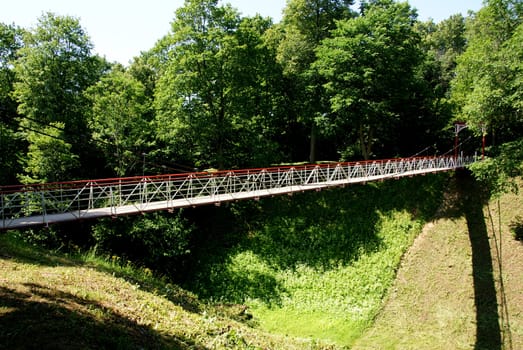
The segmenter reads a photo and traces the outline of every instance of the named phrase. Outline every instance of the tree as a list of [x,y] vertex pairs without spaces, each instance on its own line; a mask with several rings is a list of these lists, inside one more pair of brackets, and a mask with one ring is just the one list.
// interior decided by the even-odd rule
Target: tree
[[17,161],[22,145],[20,141],[15,136],[15,131],[17,128],[16,116],[17,118],[17,106],[16,101],[12,98],[13,86],[15,79],[15,73],[13,67],[13,62],[18,58],[17,51],[24,46],[22,40],[23,30],[13,25],[7,25],[0,23],[0,164],[3,170],[0,174],[0,183],[8,184],[14,182],[16,173],[20,170]]
[[144,85],[135,79],[120,66],[115,66],[111,72],[101,78],[99,82],[87,89],[86,94],[92,105],[88,120],[88,125],[92,133],[92,137],[98,144],[105,156],[107,164],[118,176],[134,175],[138,172],[137,165],[142,160],[142,156],[146,151],[151,139],[150,131],[150,122],[147,118],[147,113],[150,108],[149,102],[145,95]]
[[183,264],[189,252],[191,234],[194,228],[183,216],[183,212],[179,211],[174,214],[156,212],[133,217],[120,217],[115,219],[103,220],[92,227],[92,235],[98,249],[105,253],[118,256],[167,274],[174,276],[183,269]]
[[29,131],[27,134],[27,140],[29,143],[29,148],[26,157],[21,160],[24,167],[25,174],[19,174],[19,180],[25,184],[62,181],[68,177],[70,170],[79,165],[78,156],[71,153],[71,145],[64,140],[64,123],[52,122],[50,125],[38,131]]
[[23,42],[22,38],[23,34],[23,30],[13,25],[6,25],[0,22],[0,116],[2,121],[7,123],[16,116],[16,103],[11,96],[15,79],[15,73],[13,67],[13,63],[18,57],[18,52],[23,46]]
[[[24,130],[45,128],[52,123],[63,123],[65,141],[71,145],[71,153],[85,155],[89,153],[88,143],[89,139],[85,116],[87,104],[83,91],[97,80],[104,66],[99,58],[91,55],[92,45],[77,19],[70,17],[61,17],[48,13],[39,18],[37,27],[24,37],[25,46],[19,50],[19,57],[14,63],[14,68],[17,80],[14,85],[14,95],[18,104],[18,111],[21,117],[20,123]],[[25,140],[30,141],[29,136],[25,133]]]
[[415,94],[409,105],[412,112],[403,117],[402,122],[397,131],[400,154],[414,154],[424,147],[431,152],[437,153],[441,150],[445,151],[449,150],[453,138],[451,124],[453,117],[453,110],[450,98],[450,84],[454,76],[457,59],[464,51],[466,47],[465,30],[465,18],[458,14],[436,24],[432,20],[425,22],[416,22],[415,29],[421,37],[421,46],[423,53],[423,60],[418,68],[419,76],[416,86],[413,90]]
[[276,141],[286,127],[285,102],[282,98],[284,86],[282,82],[282,72],[276,61],[276,50],[267,43],[265,35],[272,26],[272,20],[257,16],[242,19],[235,34],[235,38],[227,49],[230,53],[226,68],[231,79],[227,79],[228,116],[234,121],[233,132],[237,143],[234,147],[234,156],[231,160],[235,166],[264,166],[281,160],[279,145]]
[[232,31],[237,28],[239,17],[231,8],[218,7],[216,0],[186,1],[186,6],[177,10],[175,19],[172,24],[172,33],[169,39],[169,61],[166,69],[159,81],[156,96],[157,119],[159,136],[172,147],[176,147],[173,153],[187,162],[194,162],[198,165],[212,164],[221,168],[225,163],[226,136],[231,129],[230,120],[226,119],[226,99],[224,66],[227,58],[222,48],[226,45],[226,40],[232,40]]
[[437,88],[441,90],[448,96],[450,95],[450,83],[454,77],[458,57],[465,51],[467,43],[465,36],[466,22],[464,17],[460,14],[456,14],[436,24],[431,19],[429,22],[418,24],[418,28],[423,38],[423,43],[424,49],[430,54],[429,58],[434,60],[437,65],[436,69],[440,70],[439,81]]
[[318,59],[314,66],[326,80],[325,88],[330,98],[331,113],[334,117],[329,122],[336,132],[345,134],[345,143],[340,145],[346,158],[352,157],[358,152],[367,160],[373,155],[373,148],[378,140],[383,143],[388,137],[392,137],[390,131],[395,129],[405,112],[404,107],[412,102],[415,83],[417,79],[417,69],[423,57],[419,45],[420,40],[413,27],[416,20],[416,12],[406,3],[397,3],[387,0],[362,3],[362,13],[359,17],[338,22],[337,29],[333,31],[332,38],[325,39],[317,51]]
[[458,59],[456,77],[452,83],[452,97],[457,109],[456,113],[458,118],[466,122],[476,134],[480,135],[486,130],[492,134],[492,145],[490,155],[494,157],[475,165],[473,169],[476,177],[486,182],[494,194],[505,191],[511,177],[522,173],[523,154],[521,150],[523,143],[523,115],[522,111],[523,83],[523,48],[521,44],[523,37],[523,3],[518,0],[491,0],[478,12],[467,28],[467,36],[469,43],[466,51]]
[[520,136],[523,129],[523,120],[520,106],[521,88],[521,59],[523,52],[520,42],[523,5],[520,1],[504,0],[491,0],[478,12],[475,18],[470,22],[467,33],[469,43],[466,51],[459,57],[456,72],[456,78],[453,82],[452,89],[452,96],[455,103],[458,108],[457,115],[459,119],[467,122],[470,128],[480,135],[482,128],[488,128],[499,138],[498,142],[510,141]]
[[294,105],[299,121],[304,124],[309,131],[309,161],[314,162],[317,157],[317,142],[318,134],[326,132],[322,128],[323,121],[328,111],[328,105],[321,88],[324,82],[312,65],[316,58],[316,49],[325,38],[329,37],[330,31],[334,29],[336,21],[353,17],[350,7],[354,2],[353,0],[290,0],[285,8],[282,27],[284,32],[284,36],[278,48],[279,62],[283,65],[285,73],[294,86],[292,90],[296,93],[294,97]]
[[157,114],[156,123],[160,141],[167,145],[173,158],[181,162],[194,164],[198,166],[228,167],[252,165],[267,161],[276,146],[271,140],[271,121],[275,120],[271,86],[275,79],[270,68],[274,66],[271,50],[265,46],[262,36],[272,22],[259,17],[241,20],[237,11],[229,6],[217,7],[217,1],[207,0],[192,0],[177,11],[170,36],[160,42],[163,48],[155,51],[163,53],[160,58],[167,56],[168,60],[156,87],[155,104]]

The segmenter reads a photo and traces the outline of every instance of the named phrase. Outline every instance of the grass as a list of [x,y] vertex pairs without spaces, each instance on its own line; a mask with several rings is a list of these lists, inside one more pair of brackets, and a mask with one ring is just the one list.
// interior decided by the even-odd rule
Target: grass
[[83,257],[68,257],[31,247],[20,242],[11,234],[1,234],[0,239],[0,349],[28,349],[32,348],[55,349],[259,349],[277,349],[281,343],[290,349],[329,349],[330,346],[309,340],[275,336],[249,327],[230,318],[236,312],[233,306],[224,306],[219,309],[202,303],[192,294],[153,276],[148,270],[133,268],[127,264],[122,265],[112,259],[102,260],[90,254]]
[[[115,257],[101,258],[93,251],[80,256],[69,256],[36,248],[23,243],[12,233],[0,234],[0,349],[24,348],[65,349],[339,349],[523,349],[523,297],[521,293],[523,246],[513,231],[521,226],[522,195],[506,194],[498,201],[482,202],[481,192],[466,182],[448,182],[445,176],[422,177],[258,201],[241,207],[207,208],[219,216],[228,213],[223,222],[210,215],[210,236],[204,234],[197,242],[207,242],[196,255],[199,269],[187,272],[191,292],[154,275],[150,270],[138,268]],[[454,196],[441,197],[443,187]]]
[[[256,208],[249,210],[248,233],[239,236],[244,238],[224,249],[222,255],[208,255],[202,262],[194,284],[190,286],[195,293],[208,299],[248,305],[255,320],[264,330],[284,335],[320,339],[342,346],[350,346],[372,322],[382,305],[382,301],[394,279],[401,257],[421,230],[425,222],[439,205],[441,190],[445,180],[445,176],[428,176],[313,193],[305,193],[291,197],[261,200]],[[211,239],[210,250],[221,251]]]
[[[470,179],[453,184],[461,188],[449,188],[450,193],[461,192],[463,198],[449,198],[438,217],[426,227],[405,256],[390,294],[374,325],[354,344],[354,349],[464,349],[485,350],[506,349],[510,350],[523,349],[523,297],[521,293],[523,250],[523,245],[512,236],[510,228],[523,210],[523,199],[521,195],[506,194],[501,197],[498,205],[497,199],[485,203],[479,195],[482,190],[470,183]],[[494,295],[487,293],[490,288],[494,288]]]

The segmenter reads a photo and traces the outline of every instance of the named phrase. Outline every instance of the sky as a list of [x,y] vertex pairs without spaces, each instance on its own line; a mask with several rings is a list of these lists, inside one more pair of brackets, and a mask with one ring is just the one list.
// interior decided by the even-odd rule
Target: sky
[[[184,0],[81,0],[10,0],[3,3],[0,8],[0,22],[6,24],[14,24],[26,28],[32,28],[37,24],[37,20],[44,12],[51,12],[63,16],[67,15],[79,18],[81,26],[85,29],[93,44],[95,53],[105,57],[110,61],[115,61],[127,65],[133,57],[138,56],[141,51],[146,51],[153,47],[158,40],[170,31],[170,24],[174,17],[175,10],[184,5]],[[460,13],[467,15],[468,10],[478,11],[482,5],[482,0],[409,0],[410,5],[418,9],[419,20],[426,20],[430,18],[437,22],[447,18],[453,14]],[[287,0],[222,0],[223,3],[229,3],[245,16],[260,15],[273,18],[274,22],[279,22]]]

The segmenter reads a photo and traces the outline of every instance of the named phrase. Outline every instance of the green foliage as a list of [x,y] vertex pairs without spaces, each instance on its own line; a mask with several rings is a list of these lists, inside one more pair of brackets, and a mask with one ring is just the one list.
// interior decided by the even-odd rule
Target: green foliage
[[22,158],[22,162],[25,173],[17,175],[22,183],[55,182],[68,180],[72,169],[79,166],[78,156],[72,153],[70,144],[64,141],[64,123],[55,122],[40,130],[42,132],[28,132],[26,136],[29,143],[29,148],[25,158]]
[[297,122],[309,133],[309,152],[308,161],[313,162],[317,161],[319,137],[329,135],[329,131],[325,126],[324,120],[329,111],[328,102],[322,91],[322,86],[325,82],[312,65],[317,57],[315,50],[320,44],[322,40],[331,36],[331,31],[336,27],[336,21],[344,19],[351,18],[354,14],[350,8],[354,1],[350,0],[323,0],[319,1],[293,0],[288,2],[284,12],[281,28],[283,34],[278,46],[278,62],[282,65],[284,73],[289,82],[289,88],[294,95],[290,101],[292,108],[292,113],[295,117]]
[[99,147],[105,155],[106,162],[118,176],[129,176],[137,173],[136,164],[142,159],[140,155],[144,153],[152,137],[150,133],[151,126],[147,118],[150,101],[146,98],[144,85],[120,67],[115,67],[112,71],[100,79],[97,83],[86,90],[86,94],[92,105],[88,121],[88,125],[92,133],[93,140],[98,142]]
[[85,102],[81,92],[97,78],[96,71],[93,71],[97,62],[90,54],[92,46],[87,36],[76,19],[69,17],[59,17],[49,13],[40,17],[38,27],[24,37],[26,45],[19,52],[20,57],[15,63],[15,69],[17,76],[14,93],[19,103],[19,112],[24,115],[43,123],[58,121],[75,124],[77,128],[82,121],[83,109]]
[[105,260],[93,250],[84,255],[65,255],[29,246],[17,240],[12,233],[0,234],[0,265],[4,281],[0,287],[0,341],[3,347],[18,349],[37,346],[48,349],[78,348],[87,349],[232,349],[274,349],[303,350],[338,349],[338,347],[315,340],[273,335],[242,324],[230,316],[230,312],[242,312],[246,309],[240,305],[221,305],[217,307],[201,303],[195,295],[171,283],[166,278],[159,278],[146,268],[138,268],[111,258]]
[[516,177],[523,175],[523,140],[512,141],[505,143],[499,147],[497,156],[492,158],[487,158],[481,162],[474,163],[470,167],[473,172],[476,179],[484,185],[493,196],[498,196],[504,193],[512,191],[517,191],[518,187],[516,181]]
[[17,51],[23,47],[22,37],[24,32],[19,28],[12,25],[7,25],[0,22],[0,100],[1,104],[0,115],[3,121],[5,117],[13,117],[16,112],[16,106],[11,96],[15,79],[15,74],[12,66],[18,55]]
[[327,80],[325,87],[330,101],[331,113],[329,122],[335,130],[344,136],[345,142],[341,147],[348,148],[357,145],[362,156],[368,160],[373,154],[373,148],[377,142],[383,142],[396,127],[405,116],[405,107],[415,99],[412,90],[418,77],[416,73],[418,65],[422,62],[422,53],[419,46],[420,38],[414,30],[416,15],[407,3],[394,3],[390,0],[365,4],[363,14],[356,18],[339,21],[330,38],[325,39],[317,51],[318,59],[315,63],[316,70]]
[[465,51],[467,43],[465,38],[466,22],[464,17],[460,14],[456,14],[447,19],[435,24],[432,20],[425,23],[419,23],[418,28],[423,36],[423,45],[430,55],[438,64],[441,74],[437,74],[438,82],[437,89],[443,89],[447,97],[450,92],[450,83],[454,77],[454,73],[457,62],[457,58]]
[[174,275],[183,268],[181,259],[189,253],[188,246],[189,239],[192,229],[180,212],[174,216],[162,213],[144,214],[144,216],[127,218],[119,218],[112,220],[102,220],[92,228],[92,234],[98,251],[118,256],[163,272]]
[[[24,131],[39,130],[46,128],[52,123],[62,123],[64,131],[63,135],[65,142],[72,146],[72,153],[76,154],[81,158],[89,152],[85,118],[87,102],[83,92],[86,88],[97,80],[104,66],[100,59],[91,55],[92,44],[76,18],[68,17],[62,17],[47,13],[39,18],[38,25],[24,36],[24,47],[17,51],[19,56],[13,63],[16,76],[13,95],[18,103],[18,112],[22,117],[20,124]],[[29,143],[29,134],[22,134]]]
[[11,184],[15,182],[17,173],[21,171],[18,161],[18,157],[20,157],[21,142],[16,136],[14,131],[11,127],[0,120],[0,163],[4,169],[0,174],[0,184]]
[[520,44],[522,39],[523,29],[521,22],[522,9],[519,3],[511,1],[489,1],[487,5],[479,11],[476,17],[470,22],[467,30],[468,40],[467,50],[459,57],[456,72],[456,78],[453,82],[453,98],[458,108],[458,118],[466,122],[477,134],[481,133],[483,128],[489,129],[504,141],[509,141],[519,136],[523,123],[519,99],[522,94],[521,89],[521,57],[523,57],[523,50]]
[[13,69],[13,63],[18,56],[17,52],[23,45],[22,38],[23,34],[23,30],[13,25],[6,25],[0,22],[0,163],[3,169],[0,175],[0,184],[7,184],[14,183],[15,179],[15,174],[20,170],[17,161],[17,157],[20,156],[21,142],[15,135],[17,123],[15,122],[17,105],[12,96],[15,73]]
[[270,21],[259,17],[241,20],[237,12],[229,6],[217,6],[216,1],[190,1],[177,11],[172,26],[172,33],[160,43],[167,51],[164,71],[157,84],[155,104],[157,115],[156,121],[159,138],[174,157],[199,166],[220,168],[244,165],[260,165],[262,159],[266,165],[269,159],[277,157],[275,144],[271,139],[278,132],[274,129],[276,118],[272,91],[274,82],[278,80],[273,72],[274,66],[273,53],[263,44],[262,35],[270,26]]
[[[208,245],[195,253],[201,266],[194,280],[188,282],[196,293],[211,300],[229,303],[245,303],[252,308],[254,317],[265,329],[303,337],[325,337],[347,345],[373,319],[380,307],[382,299],[393,280],[402,255],[420,230],[424,222],[433,215],[441,201],[441,190],[444,184],[444,176],[422,177],[313,193],[305,193],[287,198],[262,199],[256,206],[232,207],[236,220],[203,240],[199,244]],[[209,255],[209,251],[222,253]],[[243,234],[236,230],[245,230]]]
[[458,59],[456,78],[453,82],[452,98],[458,107],[457,116],[462,120],[478,135],[488,133],[492,134],[492,140],[495,144],[490,148],[491,158],[471,167],[476,177],[496,196],[516,188],[513,177],[521,174],[521,164],[523,160],[522,147],[523,115],[521,107],[521,98],[523,94],[522,74],[523,70],[523,49],[521,45],[523,38],[523,6],[519,1],[503,0],[487,1],[487,3],[468,24],[467,33],[469,43],[466,51]]
[[515,220],[509,225],[515,240],[523,242],[523,217],[519,216],[515,218]]

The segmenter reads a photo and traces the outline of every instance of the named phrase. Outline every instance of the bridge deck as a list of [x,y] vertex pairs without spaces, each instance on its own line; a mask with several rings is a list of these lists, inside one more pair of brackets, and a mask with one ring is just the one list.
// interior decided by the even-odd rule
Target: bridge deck
[[0,191],[1,208],[0,217],[0,229],[13,229],[60,222],[124,215],[186,207],[190,207],[293,193],[366,182],[452,170],[463,167],[475,160],[471,158],[437,157],[426,157],[422,158],[405,158],[363,162],[252,169],[206,173],[198,173],[126,178],[93,180],[23,186],[9,186]]

